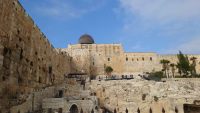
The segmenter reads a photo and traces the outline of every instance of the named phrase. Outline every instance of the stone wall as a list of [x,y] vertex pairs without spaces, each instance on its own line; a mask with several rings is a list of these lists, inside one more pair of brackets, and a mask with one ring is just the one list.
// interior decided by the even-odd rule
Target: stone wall
[[5,106],[11,106],[5,98],[10,100],[18,98],[21,95],[25,95],[29,93],[36,88],[43,87],[61,82],[63,79],[65,74],[70,72],[70,58],[67,53],[56,51],[49,41],[45,36],[35,24],[31,18],[25,11],[18,1],[19,0],[0,0],[0,8],[1,6],[0,15],[0,84],[1,82],[0,89],[0,100],[2,104],[4,99],[5,101]]
[[156,71],[160,69],[160,67],[158,59],[158,55],[155,53],[125,53],[122,59],[124,62],[123,71],[128,73],[141,72],[139,73],[148,72]]

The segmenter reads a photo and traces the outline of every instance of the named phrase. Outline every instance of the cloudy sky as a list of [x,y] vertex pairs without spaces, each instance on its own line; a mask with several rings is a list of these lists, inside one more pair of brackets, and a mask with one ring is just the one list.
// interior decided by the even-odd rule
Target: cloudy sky
[[194,54],[200,54],[200,0],[19,0],[29,14],[55,47],[58,48],[65,48],[69,44],[75,44],[81,35],[86,33],[91,35],[95,40],[96,43],[121,43],[124,47],[127,52],[155,52],[163,54],[177,53],[179,49],[185,53]]

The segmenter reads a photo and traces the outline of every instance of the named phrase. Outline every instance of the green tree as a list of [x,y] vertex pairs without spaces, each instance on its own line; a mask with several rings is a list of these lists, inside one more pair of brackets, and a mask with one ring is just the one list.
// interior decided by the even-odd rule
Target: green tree
[[177,54],[178,60],[177,67],[181,76],[182,72],[186,77],[189,73],[190,71],[190,65],[189,60],[187,56],[188,55],[184,55],[180,50],[178,56]]
[[192,57],[189,59],[193,62],[192,63],[190,66],[191,71],[191,75],[196,75],[196,59],[198,58],[194,57]]
[[172,63],[170,65],[172,73],[172,77],[174,78],[175,76],[175,72],[176,68],[175,70],[175,65],[176,64]]
[[165,59],[162,59],[160,62],[162,65],[164,73],[164,75],[168,78],[169,75],[167,75],[167,72],[169,68],[169,65],[170,61]]
[[113,72],[113,68],[110,66],[106,66],[105,69],[106,74],[109,75]]

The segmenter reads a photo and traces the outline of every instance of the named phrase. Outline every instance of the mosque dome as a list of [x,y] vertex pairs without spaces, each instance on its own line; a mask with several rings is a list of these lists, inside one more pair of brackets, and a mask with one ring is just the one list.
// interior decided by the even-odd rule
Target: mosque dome
[[95,43],[93,38],[89,35],[87,34],[82,35],[79,39],[79,44],[94,44]]

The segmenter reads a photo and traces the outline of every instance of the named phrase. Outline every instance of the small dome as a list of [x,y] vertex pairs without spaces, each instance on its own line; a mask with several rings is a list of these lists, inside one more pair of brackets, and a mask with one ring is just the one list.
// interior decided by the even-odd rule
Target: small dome
[[95,43],[93,39],[90,35],[86,34],[82,35],[79,39],[79,44],[94,44]]

